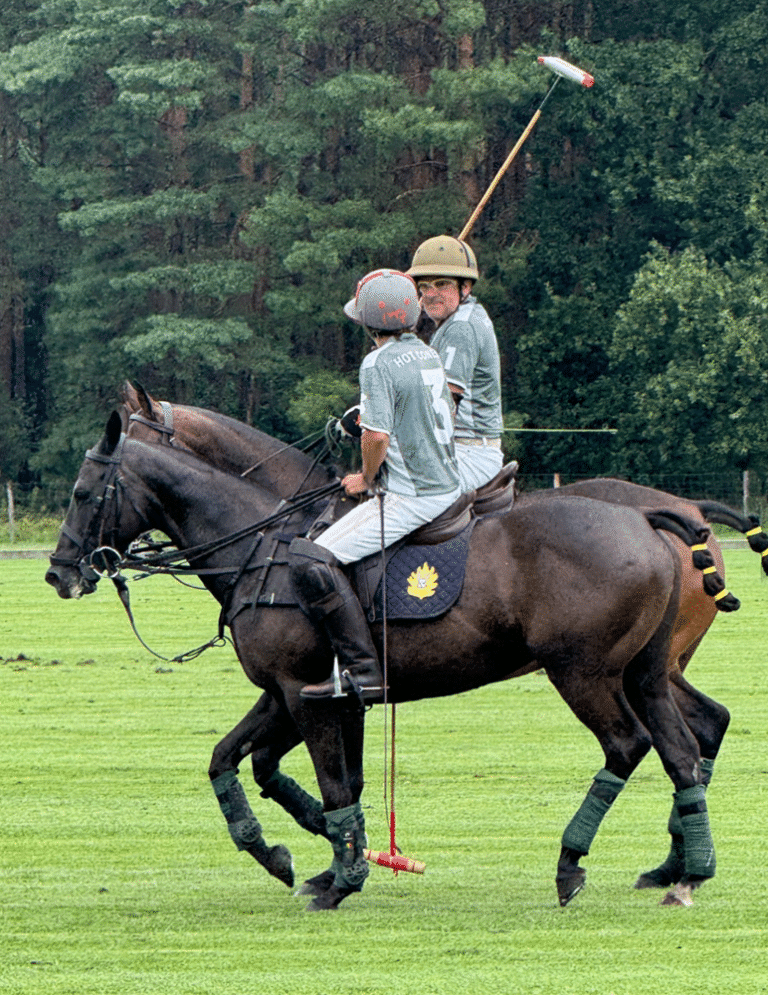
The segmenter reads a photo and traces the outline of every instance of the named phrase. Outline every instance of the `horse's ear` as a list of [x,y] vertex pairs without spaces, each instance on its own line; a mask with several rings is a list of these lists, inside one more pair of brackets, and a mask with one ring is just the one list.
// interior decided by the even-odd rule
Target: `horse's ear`
[[123,403],[132,411],[136,411],[139,407],[139,403],[135,389],[129,381],[125,381],[122,386],[118,391],[118,395]]
[[140,410],[147,419],[152,420],[157,420],[154,415],[152,398],[142,385],[137,383],[136,387],[137,399]]
[[113,411],[107,423],[105,435],[104,447],[106,455],[110,455],[117,447],[123,432],[123,422],[119,412]]

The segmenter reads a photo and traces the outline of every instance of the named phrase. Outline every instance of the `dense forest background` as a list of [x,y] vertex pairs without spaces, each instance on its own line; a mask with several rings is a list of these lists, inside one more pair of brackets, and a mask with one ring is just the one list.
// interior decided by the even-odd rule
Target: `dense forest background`
[[190,0],[3,0],[0,28],[0,476],[30,502],[55,507],[65,500],[84,450],[99,434],[124,379],[138,380],[159,398],[217,408],[289,440],[303,435],[354,400],[357,368],[366,345],[340,312],[360,275],[380,264],[405,268],[418,242],[437,233],[457,234],[553,81],[536,55],[560,55],[596,76],[592,91],[563,81],[470,235],[484,276],[476,290],[495,321],[502,351],[506,422],[509,427],[616,429],[616,434],[508,433],[505,445],[529,474],[621,475],[644,483],[709,472],[768,474],[768,308],[766,150],[768,146],[768,4],[751,0],[389,0]]

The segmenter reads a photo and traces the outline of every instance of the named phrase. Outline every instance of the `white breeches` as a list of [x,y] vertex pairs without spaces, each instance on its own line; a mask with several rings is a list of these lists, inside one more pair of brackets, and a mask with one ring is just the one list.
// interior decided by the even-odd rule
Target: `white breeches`
[[[354,562],[382,549],[381,499],[378,495],[357,506],[318,537],[314,543],[330,550],[342,565]],[[464,490],[460,487],[453,491],[445,494],[417,497],[405,496],[387,492],[383,494],[384,512],[384,546],[388,547],[399,539],[425,524],[432,521],[460,497]]]
[[460,477],[460,485],[463,493],[481,487],[495,477],[502,468],[503,462],[503,454],[499,448],[461,444],[457,442],[455,446],[456,456]]

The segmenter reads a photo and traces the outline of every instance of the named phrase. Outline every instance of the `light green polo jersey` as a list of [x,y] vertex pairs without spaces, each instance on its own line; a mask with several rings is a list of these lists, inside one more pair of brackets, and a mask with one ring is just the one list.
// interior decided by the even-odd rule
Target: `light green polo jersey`
[[457,438],[485,437],[500,438],[503,429],[501,400],[499,348],[493,325],[486,311],[473,296],[469,296],[449,318],[432,335],[430,344],[439,354],[444,366],[448,381],[462,389],[463,396],[456,413],[455,434]]
[[389,443],[383,469],[384,486],[392,493],[410,496],[449,493],[460,485],[454,452],[450,394],[439,355],[412,333],[405,333],[398,339],[393,337],[365,357],[360,369],[360,423],[363,428],[388,434]]

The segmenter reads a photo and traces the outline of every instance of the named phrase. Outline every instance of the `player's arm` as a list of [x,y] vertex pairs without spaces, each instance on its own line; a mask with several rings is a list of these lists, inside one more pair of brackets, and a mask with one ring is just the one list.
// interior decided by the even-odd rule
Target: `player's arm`
[[454,414],[458,407],[464,395],[464,389],[458,385],[450,382],[447,382],[455,405]]
[[363,493],[372,487],[375,478],[386,456],[389,440],[389,435],[383,432],[364,429],[361,439],[362,472],[347,475],[342,482],[347,494],[351,496]]

